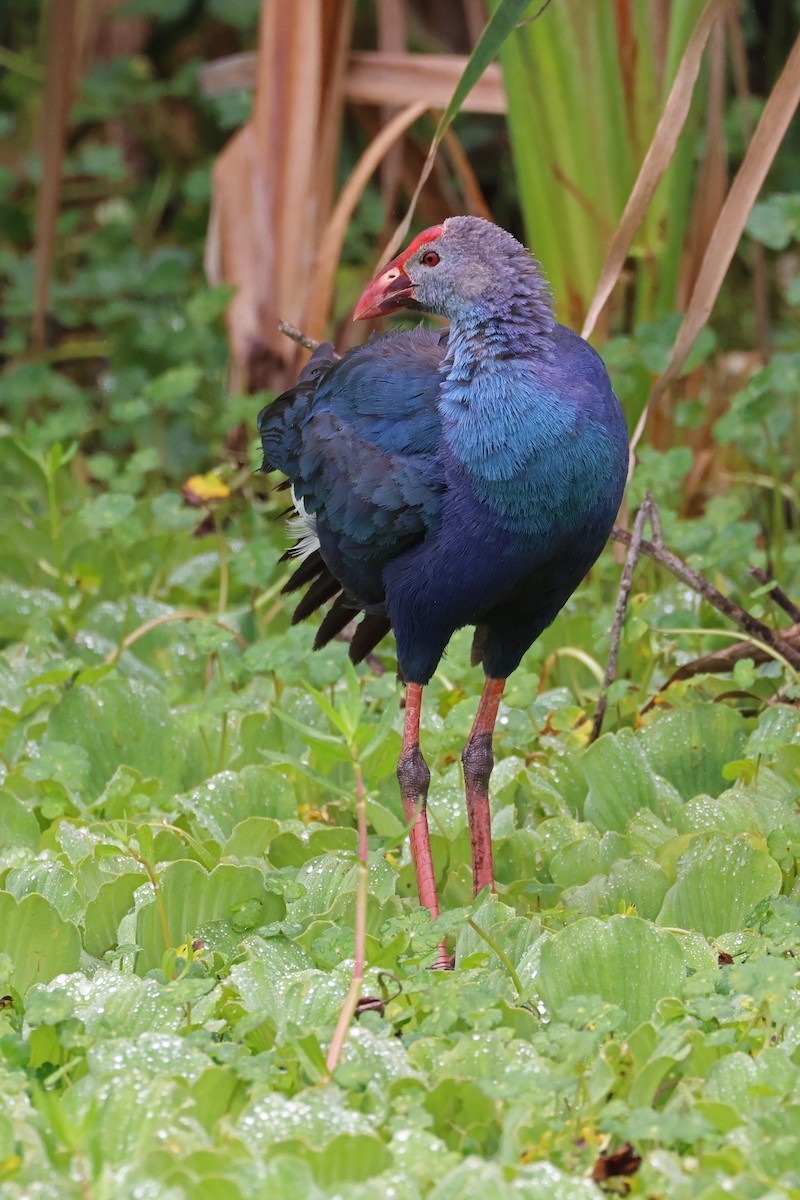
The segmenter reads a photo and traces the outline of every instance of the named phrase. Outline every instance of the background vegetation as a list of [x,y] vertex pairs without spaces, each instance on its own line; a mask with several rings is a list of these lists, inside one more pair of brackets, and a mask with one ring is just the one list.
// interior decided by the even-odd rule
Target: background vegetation
[[[434,929],[417,908],[394,773],[401,723],[391,644],[356,674],[340,642],[312,656],[313,628],[289,627],[281,498],[256,470],[255,414],[295,358],[239,358],[224,252],[211,286],[203,271],[214,161],[251,112],[251,90],[201,88],[201,64],[256,46],[256,0],[129,0],[120,13],[84,6],[63,164],[38,133],[54,77],[44,71],[47,22],[32,2],[3,8],[0,95],[1,334],[0,494],[0,1194],[13,1198],[330,1198],[591,1200],[607,1190],[677,1200],[800,1196],[800,882],[800,680],[798,676],[798,465],[800,176],[795,125],[774,161],[707,330],[649,423],[626,504],[631,519],[651,489],[668,546],[757,619],[783,632],[789,656],[736,629],[688,587],[645,558],[637,565],[601,739],[590,743],[622,564],[612,548],[510,682],[498,727],[493,803],[499,895],[472,902],[459,757],[480,686],[459,634],[426,694],[423,733],[433,776],[430,812],[444,915]],[[535,247],[556,283],[562,318],[578,326],[702,4],[674,4],[668,39],[650,21],[658,5],[585,8],[556,0],[504,46],[509,116],[463,111],[420,198],[420,222],[466,208],[489,211]],[[727,7],[711,36],[679,145],[600,322],[598,341],[632,428],[667,362],[722,201],[797,30],[796,5]],[[423,115],[374,180],[364,168],[340,252],[323,263],[333,286],[319,313],[343,339],[349,306],[413,191],[435,123]],[[483,23],[479,5],[388,5],[414,51],[467,54]],[[327,1055],[352,977],[358,866],[355,798],[362,777],[369,827],[367,970],[360,1007],[333,1072]],[[314,237],[336,230],[334,201],[389,113],[349,102]],[[63,175],[46,307],[35,280],[49,237],[35,206],[56,166]],[[391,52],[398,28],[367,3],[355,7],[353,45]],[[282,298],[323,279],[288,245]],[[443,935],[457,953],[453,973],[427,970]]]

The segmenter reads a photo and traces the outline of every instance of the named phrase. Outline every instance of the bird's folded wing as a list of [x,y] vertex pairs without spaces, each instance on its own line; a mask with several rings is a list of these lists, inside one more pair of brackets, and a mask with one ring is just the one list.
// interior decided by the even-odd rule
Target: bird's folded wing
[[377,338],[334,364],[312,357],[304,380],[262,412],[259,422],[267,465],[281,468],[291,479],[295,494],[330,532],[346,540],[350,555],[373,559],[398,550],[437,527],[445,477],[437,454],[442,427],[436,404],[441,378],[437,371],[444,351],[439,336],[419,330]]

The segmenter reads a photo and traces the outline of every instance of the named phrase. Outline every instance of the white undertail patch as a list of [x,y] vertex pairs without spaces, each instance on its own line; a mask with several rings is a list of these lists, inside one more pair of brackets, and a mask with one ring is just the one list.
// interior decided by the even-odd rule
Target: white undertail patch
[[293,559],[304,560],[319,548],[320,543],[318,538],[316,516],[306,511],[303,498],[297,495],[292,484],[291,493],[295,514],[287,519],[287,528],[290,535],[299,539],[297,544],[289,550],[289,554]]

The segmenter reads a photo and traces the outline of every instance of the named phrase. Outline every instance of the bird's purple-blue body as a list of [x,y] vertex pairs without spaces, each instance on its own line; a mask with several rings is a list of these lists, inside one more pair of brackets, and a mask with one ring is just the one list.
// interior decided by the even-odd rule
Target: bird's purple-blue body
[[361,610],[366,614],[351,643],[351,656],[358,661],[392,628],[396,638],[399,668],[408,686],[404,748],[398,771],[408,819],[419,813],[411,839],[423,903],[436,912],[424,809],[428,774],[417,743],[421,687],[429,681],[455,629],[474,625],[473,662],[482,664],[488,681],[464,759],[476,890],[492,880],[487,808],[492,731],[503,682],[574,591],[603,548],[621,500],[629,458],[624,418],[600,358],[585,341],[555,322],[540,266],[509,233],[476,217],[456,217],[422,234],[371,283],[355,312],[358,319],[408,306],[449,317],[450,329],[438,334],[421,329],[375,337],[337,362],[329,345],[315,351],[298,384],[259,415],[266,469],[280,468],[290,479],[296,503],[307,516],[306,557],[289,586],[310,583],[297,617],[336,597],[318,632],[317,645],[329,639]]

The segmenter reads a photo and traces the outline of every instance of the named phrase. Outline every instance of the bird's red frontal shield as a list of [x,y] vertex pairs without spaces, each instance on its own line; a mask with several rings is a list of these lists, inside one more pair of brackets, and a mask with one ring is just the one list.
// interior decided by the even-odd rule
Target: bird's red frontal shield
[[358,301],[353,316],[354,321],[379,317],[403,307],[412,306],[414,302],[413,284],[405,270],[405,265],[409,258],[422,246],[431,243],[443,233],[445,225],[437,225],[426,230],[417,236],[404,251],[389,263],[369,284]]

